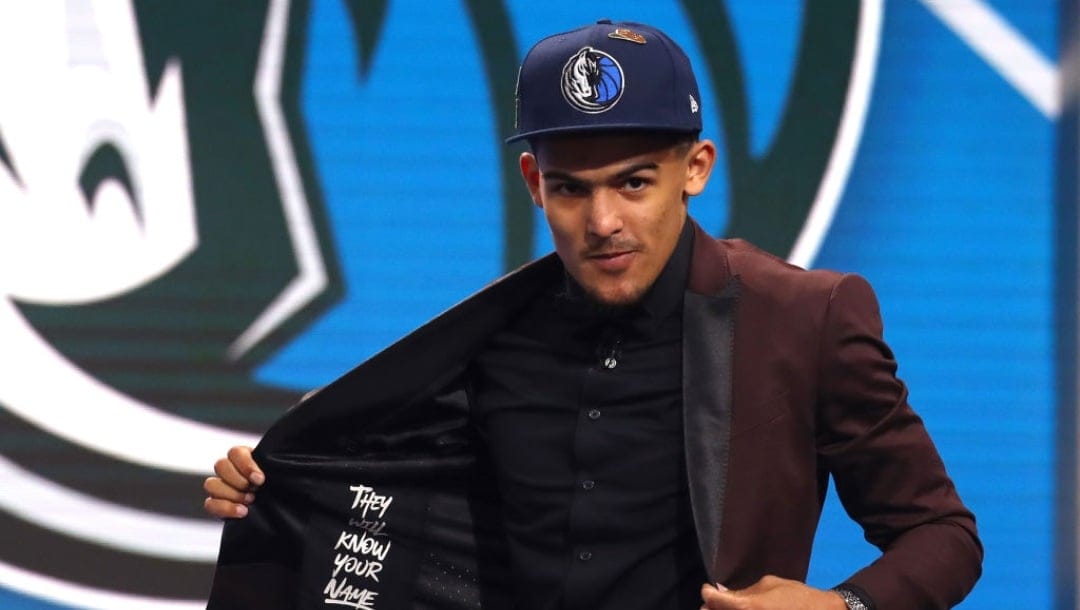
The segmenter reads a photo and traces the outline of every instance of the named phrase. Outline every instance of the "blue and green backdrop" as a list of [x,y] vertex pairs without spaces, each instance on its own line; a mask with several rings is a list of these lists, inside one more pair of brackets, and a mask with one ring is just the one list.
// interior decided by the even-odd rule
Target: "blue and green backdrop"
[[[1059,48],[1073,4],[1039,0],[932,0],[581,2],[330,0],[253,0],[228,3],[70,0],[0,6],[0,490],[0,606],[7,608],[198,608],[207,590],[220,525],[201,515],[201,483],[216,457],[233,442],[249,442],[304,391],[327,382],[509,269],[550,250],[551,242],[516,175],[517,148],[501,144],[513,127],[513,91],[519,57],[539,37],[601,18],[652,22],[682,42],[700,77],[705,134],[719,144],[722,160],[707,193],[691,202],[691,213],[713,234],[746,238],[801,265],[859,272],[875,284],[902,375],[963,496],[976,513],[987,553],[983,578],[963,608],[1075,607],[1075,417],[1075,240],[1075,136],[1075,114],[1060,93]],[[830,496],[814,553],[810,584],[830,586],[876,555]]]

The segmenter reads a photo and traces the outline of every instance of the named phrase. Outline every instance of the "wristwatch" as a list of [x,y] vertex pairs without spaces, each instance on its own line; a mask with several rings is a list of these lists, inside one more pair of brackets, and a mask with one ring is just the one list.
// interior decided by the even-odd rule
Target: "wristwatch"
[[871,610],[870,606],[867,605],[860,596],[851,590],[843,586],[839,586],[832,589],[841,596],[847,606],[848,610]]

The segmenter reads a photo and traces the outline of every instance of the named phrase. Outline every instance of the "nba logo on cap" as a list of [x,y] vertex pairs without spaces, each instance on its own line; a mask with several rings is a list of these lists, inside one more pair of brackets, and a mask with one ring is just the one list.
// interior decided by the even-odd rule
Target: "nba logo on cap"
[[590,46],[582,48],[568,60],[563,69],[561,83],[563,96],[570,105],[583,112],[594,114],[607,111],[619,101],[624,88],[624,76],[621,66],[613,57]]

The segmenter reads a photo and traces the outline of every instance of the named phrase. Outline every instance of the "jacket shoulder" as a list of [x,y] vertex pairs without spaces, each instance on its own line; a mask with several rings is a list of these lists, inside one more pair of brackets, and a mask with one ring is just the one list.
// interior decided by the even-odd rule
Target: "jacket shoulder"
[[828,297],[846,275],[838,271],[821,269],[807,270],[761,249],[742,239],[715,239],[715,249],[725,257],[729,273],[739,281],[740,289],[744,296],[761,295],[787,296],[792,297],[798,296],[805,297],[809,293],[818,293]]

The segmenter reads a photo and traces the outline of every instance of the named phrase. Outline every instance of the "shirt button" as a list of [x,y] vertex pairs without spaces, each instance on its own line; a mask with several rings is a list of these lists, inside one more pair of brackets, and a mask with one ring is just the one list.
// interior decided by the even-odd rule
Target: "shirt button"
[[581,483],[581,487],[586,491],[591,490],[595,487],[595,481],[591,480],[586,480]]
[[603,362],[603,367],[606,369],[614,369],[617,365],[617,361],[614,357],[610,356],[605,358]]
[[578,553],[578,558],[582,561],[588,561],[592,559],[592,553],[589,551],[582,551]]
[[587,415],[590,420],[598,420],[601,415],[601,410],[593,408],[588,411]]

